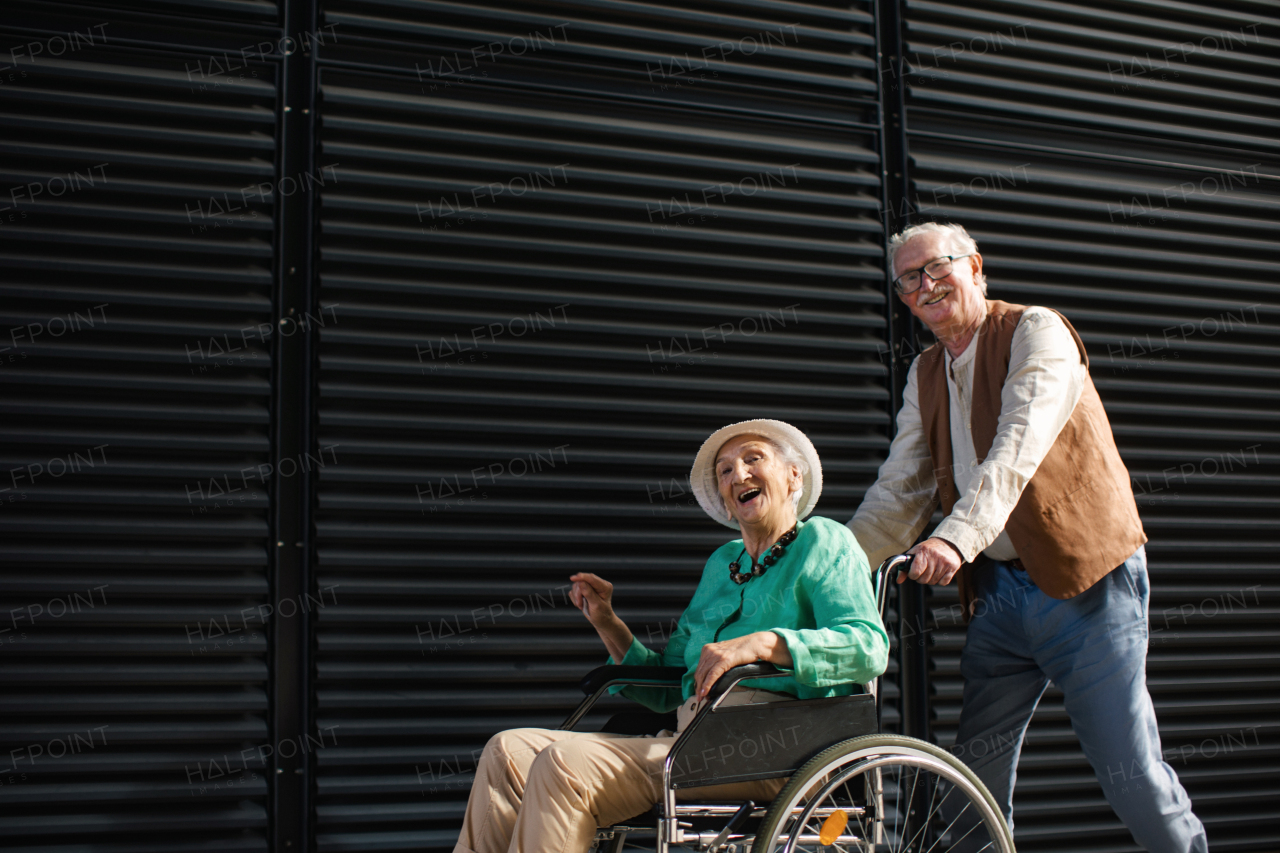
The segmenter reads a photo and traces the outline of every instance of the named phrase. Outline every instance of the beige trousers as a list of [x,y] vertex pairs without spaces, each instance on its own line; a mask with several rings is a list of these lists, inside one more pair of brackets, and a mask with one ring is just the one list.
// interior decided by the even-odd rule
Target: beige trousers
[[[488,742],[480,759],[455,853],[585,853],[591,845],[597,827],[613,825],[643,813],[661,799],[662,765],[676,737],[631,737],[609,734],[526,728],[500,732]],[[680,798],[770,801],[783,786],[785,779],[687,789]]]

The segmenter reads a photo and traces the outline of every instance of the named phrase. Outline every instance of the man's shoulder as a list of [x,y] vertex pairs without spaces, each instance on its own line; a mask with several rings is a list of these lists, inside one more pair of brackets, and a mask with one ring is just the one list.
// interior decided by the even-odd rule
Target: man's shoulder
[[813,516],[805,520],[801,533],[805,540],[809,551],[834,558],[847,551],[854,560],[866,561],[866,557],[856,538],[847,525],[828,518],[817,516]]
[[1046,324],[1063,324],[1064,318],[1056,311],[1045,306],[1026,306],[1021,316],[1021,324],[1041,325]]
[[1077,335],[1067,319],[1055,310],[1038,306],[1030,306],[1024,313],[1011,342],[1014,355],[1042,357],[1051,353],[1069,359],[1078,353],[1079,347],[1076,341]]
[[[1008,339],[1012,355],[1024,350],[1034,342],[1041,343],[1047,340],[1053,340],[1055,347],[1060,348],[1064,351],[1074,350],[1071,327],[1066,318],[1054,309],[1036,305],[1019,306],[1007,306],[1018,310],[1004,312],[999,317],[1001,329]],[[1009,323],[1016,318],[1016,324]]]

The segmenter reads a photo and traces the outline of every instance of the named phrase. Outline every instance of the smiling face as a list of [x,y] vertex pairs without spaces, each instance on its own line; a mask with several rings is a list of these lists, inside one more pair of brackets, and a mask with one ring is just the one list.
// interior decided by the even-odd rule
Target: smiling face
[[[937,337],[948,337],[960,330],[976,327],[986,315],[986,298],[975,279],[982,271],[982,257],[975,253],[969,257],[956,259],[951,273],[936,282],[923,273],[920,290],[898,297]],[[954,247],[948,235],[935,232],[925,232],[914,237],[898,250],[894,263],[894,276],[920,268],[940,258],[965,252]]]
[[794,524],[796,519],[795,508],[790,497],[791,491],[802,489],[803,481],[798,467],[783,461],[777,448],[761,436],[748,434],[732,438],[720,448],[715,465],[718,492],[730,515],[742,526],[764,525],[785,529]]

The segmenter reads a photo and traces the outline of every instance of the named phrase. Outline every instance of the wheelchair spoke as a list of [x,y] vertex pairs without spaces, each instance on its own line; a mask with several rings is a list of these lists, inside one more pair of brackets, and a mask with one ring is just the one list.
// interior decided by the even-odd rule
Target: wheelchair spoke
[[[955,788],[951,787],[943,797],[936,804],[932,805],[922,824],[918,834],[924,833],[930,826],[935,815],[949,796],[954,792]],[[933,787],[933,791],[930,797],[930,802],[932,803],[937,794],[939,783],[935,781]],[[967,802],[965,808],[969,807]]]
[[[933,850],[950,831],[951,829],[964,813],[969,809],[970,803],[966,802],[964,807],[961,810],[943,830],[934,842],[925,853],[932,853]],[[975,823],[961,838],[952,843],[952,847],[956,843],[969,835],[979,825]]]
[[[911,791],[906,801],[906,807],[909,814],[910,804],[913,802],[916,788],[918,781],[920,768],[913,768],[913,777]],[[895,836],[901,839],[902,835],[897,830],[899,817],[904,814],[902,802],[899,801],[895,810]],[[903,819],[903,833],[905,833],[906,827],[905,816]],[[898,784],[898,793],[901,794],[901,781]],[[899,850],[903,849],[900,845]]]
[[[921,837],[927,829],[930,821],[935,810],[931,808],[927,817],[921,822],[919,827],[908,842],[901,849],[908,849],[915,843],[917,838]],[[914,798],[915,783],[913,782],[912,790],[913,794],[912,800],[908,800],[906,807],[910,813],[911,804]],[[935,785],[934,792],[930,794],[930,802],[936,794],[936,787]],[[918,777],[919,769],[916,768],[916,773]],[[904,820],[904,830],[907,828]]]
[[[978,826],[978,824],[974,824],[961,837],[952,842],[951,846],[953,847],[961,841],[968,837]],[[994,842],[990,840],[974,853],[981,853],[992,848],[994,843]]]

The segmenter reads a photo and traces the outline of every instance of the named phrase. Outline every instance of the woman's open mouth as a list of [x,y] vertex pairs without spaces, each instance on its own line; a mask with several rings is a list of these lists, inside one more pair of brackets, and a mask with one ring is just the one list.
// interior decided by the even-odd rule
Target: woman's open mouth
[[744,491],[736,498],[740,504],[746,504],[761,494],[762,490],[758,488],[755,488]]

